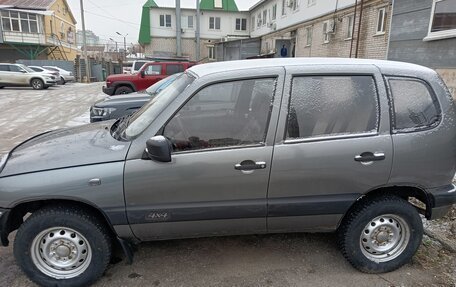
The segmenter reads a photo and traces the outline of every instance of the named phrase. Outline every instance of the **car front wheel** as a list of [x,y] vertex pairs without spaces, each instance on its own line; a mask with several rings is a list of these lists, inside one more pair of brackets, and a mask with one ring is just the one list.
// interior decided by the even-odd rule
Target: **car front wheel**
[[111,256],[111,240],[106,226],[93,214],[71,207],[47,207],[32,214],[18,230],[14,244],[14,253],[16,260],[21,268],[31,280],[42,286],[88,286],[97,280],[103,273],[107,267]]
[[358,270],[368,273],[383,273],[392,271],[402,266],[411,260],[420,245],[423,234],[423,228],[421,219],[416,209],[404,199],[393,196],[385,196],[366,200],[347,215],[338,231],[339,241],[340,248],[345,258]]
[[32,88],[36,90],[40,90],[44,88],[44,84],[42,80],[40,79],[33,79],[31,82],[31,84]]
[[133,91],[130,87],[124,86],[120,86],[122,87],[118,87],[115,91],[115,95],[126,94],[132,93]]

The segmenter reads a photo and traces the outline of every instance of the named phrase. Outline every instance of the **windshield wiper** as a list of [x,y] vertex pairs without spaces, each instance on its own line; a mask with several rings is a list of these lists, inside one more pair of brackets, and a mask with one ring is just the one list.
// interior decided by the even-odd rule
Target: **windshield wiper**
[[133,114],[129,114],[120,118],[113,124],[111,128],[111,132],[112,136],[116,139],[123,139],[122,134],[126,127],[128,127],[129,121]]

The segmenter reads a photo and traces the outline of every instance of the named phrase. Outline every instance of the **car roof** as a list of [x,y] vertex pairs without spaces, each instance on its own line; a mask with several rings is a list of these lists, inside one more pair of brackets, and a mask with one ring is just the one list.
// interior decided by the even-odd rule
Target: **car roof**
[[424,72],[434,71],[425,67],[410,63],[380,60],[345,58],[323,58],[311,57],[309,58],[279,58],[259,59],[243,60],[219,62],[196,65],[188,69],[199,77],[215,73],[237,70],[252,69],[279,67],[287,67],[307,65],[374,65],[380,69],[397,70],[414,70]]

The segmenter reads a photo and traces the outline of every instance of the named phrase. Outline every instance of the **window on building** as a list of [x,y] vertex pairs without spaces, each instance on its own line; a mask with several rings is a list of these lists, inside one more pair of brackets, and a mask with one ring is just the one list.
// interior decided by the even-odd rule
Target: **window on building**
[[428,85],[421,81],[413,79],[403,78],[389,78],[389,84],[393,100],[394,114],[394,128],[397,130],[423,128],[427,128],[437,124],[440,118],[440,110],[438,102],[434,95],[430,91]]
[[286,8],[287,0],[282,0],[282,10],[281,15],[284,16],[286,15]]
[[253,15],[251,19],[251,31],[254,31],[255,29],[255,16]]
[[2,10],[1,15],[2,25],[3,31],[10,31],[28,33],[38,33],[38,19],[36,14],[32,14],[20,12],[12,11],[8,11]]
[[172,27],[171,16],[170,14],[164,14],[160,15],[160,27],[165,27],[169,28]]
[[62,20],[60,27],[60,34],[61,38],[64,38],[65,34],[65,28],[64,23]]
[[272,8],[272,20],[276,20],[277,14],[277,4],[274,4]]
[[257,27],[261,27],[262,21],[261,13],[258,13],[257,18]]
[[214,8],[222,9],[223,7],[223,5],[222,0],[214,0]]
[[311,46],[312,42],[312,34],[313,30],[312,26],[306,28],[306,46]]
[[215,57],[215,47],[213,46],[208,46],[208,58],[209,60],[213,60],[217,59]]
[[219,17],[210,17],[209,20],[209,29],[214,30],[220,30],[221,22],[221,18]]
[[312,6],[316,4],[316,0],[307,0],[307,4],[308,6]]
[[267,17],[267,10],[263,10],[262,25],[266,25]]
[[323,43],[329,43],[330,37],[329,28],[330,30],[330,23],[329,21],[325,21],[323,24]]
[[[307,138],[348,134],[370,133],[377,131],[378,121],[378,113],[377,92],[374,80],[371,76],[305,76],[293,78],[287,123],[286,139],[292,139]],[[337,89],[338,96],[334,98],[334,89]],[[308,108],[310,104],[313,108]]]
[[235,29],[238,31],[246,31],[247,29],[247,19],[243,18],[237,18],[236,21],[236,25]]
[[295,11],[299,9],[299,0],[289,0],[292,1],[291,4],[292,10]]
[[430,32],[434,33],[435,32],[447,31],[454,30],[451,32],[456,33],[456,2],[453,0],[433,0],[433,12],[431,16],[431,21]]
[[195,94],[179,111],[164,128],[163,135],[172,142],[174,152],[243,146],[264,144],[271,112],[271,105],[275,89],[275,79],[268,78],[264,79],[243,80],[213,84],[204,88]]
[[193,29],[194,27],[193,16],[182,16],[181,19],[181,24],[182,28],[187,29]]
[[353,37],[354,19],[354,15],[350,15],[346,17],[347,23],[346,39],[351,39]]
[[382,9],[378,9],[377,20],[377,22],[376,33],[379,34],[385,33],[386,19],[386,8],[380,8]]

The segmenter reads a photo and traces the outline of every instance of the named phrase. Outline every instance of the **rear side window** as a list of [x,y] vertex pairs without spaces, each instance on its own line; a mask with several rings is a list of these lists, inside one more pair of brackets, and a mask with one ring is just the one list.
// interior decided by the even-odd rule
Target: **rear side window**
[[389,78],[389,85],[393,100],[394,115],[393,120],[393,126],[395,130],[417,129],[431,127],[437,124],[440,118],[440,111],[437,99],[433,94],[427,84],[419,80],[403,78]]
[[183,65],[177,64],[168,64],[166,67],[166,75],[171,75],[185,71],[184,70]]
[[8,65],[0,65],[0,71],[9,71],[9,69]]
[[286,139],[313,138],[311,137],[332,136],[376,132],[378,124],[378,100],[376,86],[372,76],[311,76],[295,77],[292,83],[292,87],[287,125]]

